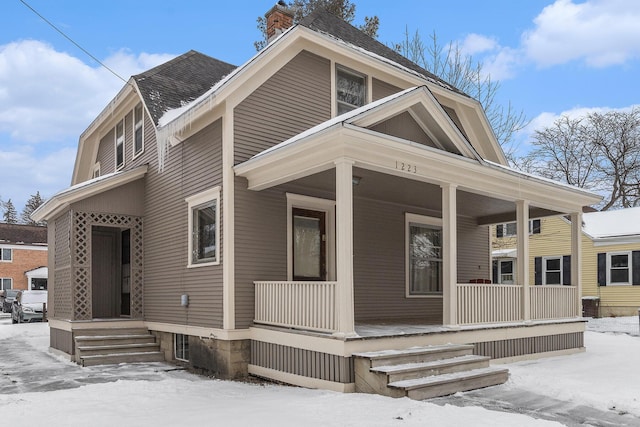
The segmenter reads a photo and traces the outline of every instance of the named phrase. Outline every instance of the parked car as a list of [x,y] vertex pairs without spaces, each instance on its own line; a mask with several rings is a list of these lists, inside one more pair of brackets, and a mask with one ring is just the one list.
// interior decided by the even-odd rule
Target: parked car
[[22,290],[24,291],[19,291],[13,302],[12,309],[12,323],[18,323],[40,321],[44,321],[44,312],[45,304],[47,301],[47,291],[35,290]]
[[4,290],[4,298],[2,304],[2,311],[5,313],[11,313],[12,311],[12,305],[15,298],[19,291],[20,290],[9,289],[8,290]]

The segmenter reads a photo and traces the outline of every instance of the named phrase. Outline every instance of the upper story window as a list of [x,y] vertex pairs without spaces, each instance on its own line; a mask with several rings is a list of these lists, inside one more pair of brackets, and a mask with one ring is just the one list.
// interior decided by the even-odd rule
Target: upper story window
[[187,198],[189,214],[189,253],[188,266],[192,267],[215,264],[219,264],[219,225],[220,221],[219,200],[219,186]]
[[115,130],[115,149],[116,169],[119,169],[123,167],[125,162],[124,157],[125,150],[124,149],[125,136],[124,135],[124,119],[117,123]]
[[0,261],[7,262],[11,262],[12,260],[12,249],[10,248],[4,248],[0,249]]
[[366,76],[342,67],[336,67],[336,88],[337,114],[339,115],[362,106],[366,103]]
[[[500,224],[496,226],[496,237],[511,237],[517,235],[517,225],[514,221],[510,223]],[[541,234],[541,219],[534,219],[529,221],[529,234]]]
[[100,175],[100,162],[98,162],[93,166],[92,178],[98,178]]
[[138,155],[144,151],[144,116],[141,102],[134,108],[133,115],[134,118],[133,123],[134,145],[134,156]]

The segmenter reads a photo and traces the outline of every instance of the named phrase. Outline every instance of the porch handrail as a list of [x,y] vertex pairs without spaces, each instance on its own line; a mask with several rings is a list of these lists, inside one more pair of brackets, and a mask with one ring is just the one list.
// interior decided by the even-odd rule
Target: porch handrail
[[468,324],[495,323],[519,321],[523,320],[522,305],[522,286],[518,285],[488,284],[481,284],[469,283],[469,284],[457,284],[457,302],[458,324],[463,325]]
[[542,286],[530,286],[530,290],[531,316],[532,320],[536,320],[566,318],[578,317],[581,313],[578,304],[577,286],[556,285],[558,286],[548,285]]
[[255,308],[254,323],[326,332],[336,332],[338,327],[336,301],[337,282],[303,281],[255,281]]

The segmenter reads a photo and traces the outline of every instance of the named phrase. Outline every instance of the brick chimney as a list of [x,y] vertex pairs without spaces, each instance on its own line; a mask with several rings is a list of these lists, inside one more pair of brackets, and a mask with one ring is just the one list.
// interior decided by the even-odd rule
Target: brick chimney
[[274,38],[293,25],[293,12],[289,9],[284,1],[281,0],[265,14],[266,24],[267,42],[271,42]]

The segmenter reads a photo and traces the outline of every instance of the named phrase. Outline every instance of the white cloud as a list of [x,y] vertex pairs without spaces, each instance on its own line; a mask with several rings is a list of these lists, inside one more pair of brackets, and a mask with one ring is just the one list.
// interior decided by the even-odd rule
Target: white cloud
[[493,51],[499,47],[496,39],[474,33],[472,33],[467,35],[460,45],[461,50],[463,54],[472,55],[489,51]]
[[640,24],[640,2],[628,0],[590,0],[580,3],[575,3],[571,0],[558,0],[545,8],[534,20],[535,28],[522,34],[522,44],[528,57],[542,67],[561,64],[575,60],[582,60],[590,67],[604,67],[621,64],[640,56]]

